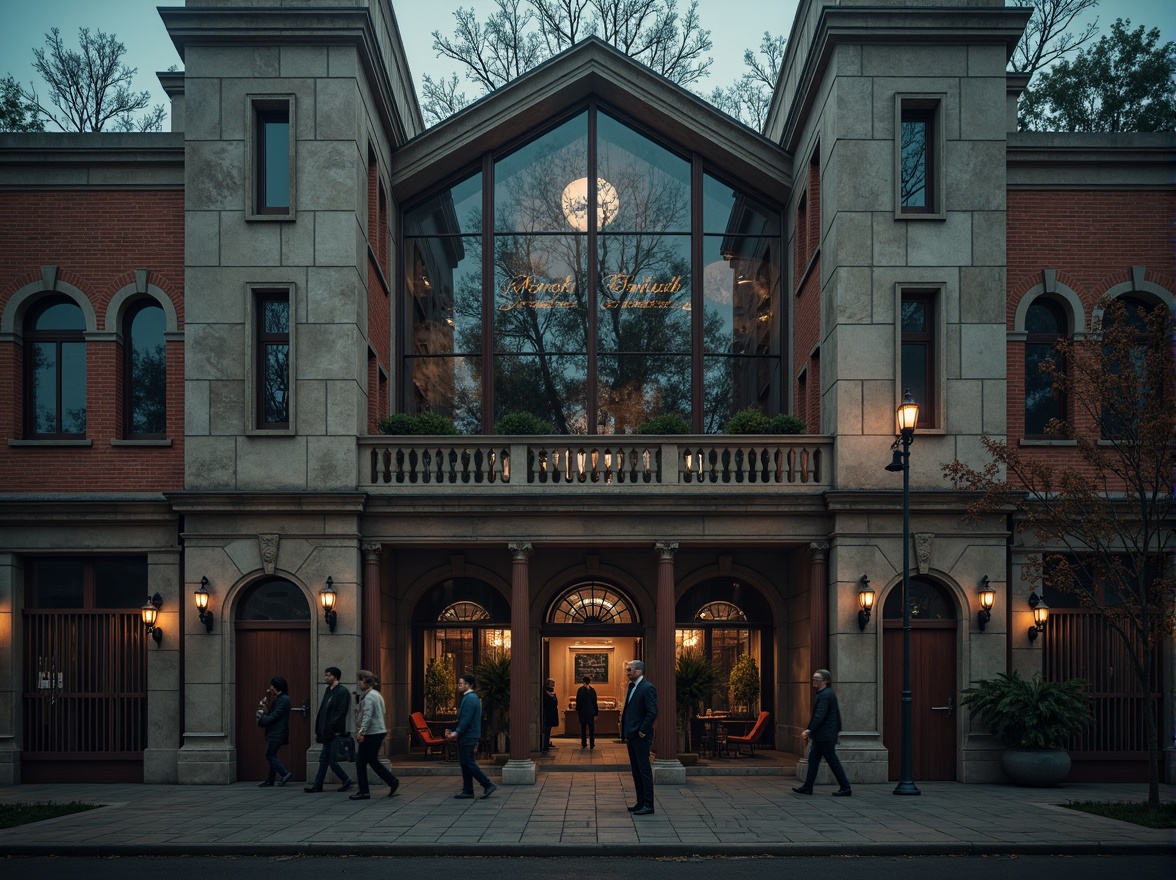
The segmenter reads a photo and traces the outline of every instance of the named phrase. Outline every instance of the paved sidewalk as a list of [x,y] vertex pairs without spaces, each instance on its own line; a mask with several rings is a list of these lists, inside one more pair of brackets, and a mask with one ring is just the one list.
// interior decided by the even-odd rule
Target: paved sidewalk
[[[840,854],[1134,854],[1176,852],[1173,831],[1148,829],[1063,808],[1067,800],[1143,800],[1145,784],[1068,784],[1049,789],[920,782],[921,797],[894,797],[893,784],[855,786],[853,798],[831,798],[831,786],[810,797],[793,794],[794,779],[759,776],[689,776],[686,785],[657,787],[655,816],[633,817],[624,809],[633,799],[629,772],[540,773],[536,786],[501,787],[487,800],[452,800],[461,783],[454,777],[403,777],[399,795],[388,799],[384,785],[374,787],[370,801],[354,801],[330,788],[319,794],[304,794],[301,785],[261,789],[252,783],[217,786],[137,785],[19,785],[0,788],[0,802],[75,801],[105,804],[101,809],[0,831],[0,855],[247,855],[317,854],[408,855],[471,854],[501,855]],[[1162,796],[1171,801],[1174,787],[1165,785]]]

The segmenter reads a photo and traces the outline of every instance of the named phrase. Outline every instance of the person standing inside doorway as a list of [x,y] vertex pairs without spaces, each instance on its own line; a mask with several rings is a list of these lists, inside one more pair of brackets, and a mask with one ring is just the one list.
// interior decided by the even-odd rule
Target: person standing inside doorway
[[795,793],[812,795],[821,759],[826,760],[839,785],[839,789],[831,793],[836,797],[847,797],[852,795],[851,785],[835,750],[837,739],[842,728],[838,700],[831,687],[831,671],[819,668],[812,675],[811,683],[815,692],[813,713],[807,728],[802,733],[804,739],[811,742],[806,780],[802,786],[792,788]]
[[341,670],[334,666],[325,668],[326,688],[316,718],[316,741],[321,744],[318,771],[312,784],[305,787],[304,792],[322,792],[328,768],[344,781],[337,791],[343,792],[348,791],[352,784],[350,777],[334,757],[332,746],[334,738],[346,734],[347,714],[350,702],[350,695],[347,689],[339,684]]
[[273,697],[273,703],[267,706],[267,699],[263,698],[257,710],[257,724],[264,728],[267,747],[265,754],[269,769],[266,779],[258,787],[284,786],[293,775],[282,763],[277,753],[281,746],[289,743],[289,717],[291,706],[286,679],[281,676],[274,676],[267,690],[267,697]]
[[472,673],[465,673],[457,679],[457,689],[462,696],[455,728],[448,733],[448,737],[457,742],[459,760],[463,781],[463,790],[454,796],[455,799],[469,799],[474,797],[473,783],[476,779],[483,787],[482,799],[488,798],[498,786],[490,780],[476,763],[476,750],[481,737],[481,702],[475,691],[476,679]]
[[591,686],[591,676],[585,675],[582,680],[582,686],[578,689],[576,697],[576,708],[581,730],[581,748],[589,747],[595,749],[595,719],[598,714],[598,694]]
[[552,748],[551,737],[552,730],[559,725],[559,706],[555,688],[555,681],[547,678],[542,700],[543,717],[541,751],[546,752]]
[[358,703],[356,709],[356,738],[358,745],[356,760],[356,774],[358,781],[358,791],[348,797],[352,800],[366,800],[370,798],[367,770],[369,766],[390,787],[388,797],[395,795],[400,782],[380,761],[380,750],[387,733],[385,717],[386,709],[383,698],[378,689],[379,681],[371,671],[361,670],[358,674]]
[[650,756],[654,722],[657,716],[657,699],[655,686],[644,678],[645,665],[643,661],[633,660],[626,663],[625,669],[629,684],[621,721],[622,735],[627,745],[630,763],[636,790],[636,803],[627,809],[634,815],[654,815],[653,777]]

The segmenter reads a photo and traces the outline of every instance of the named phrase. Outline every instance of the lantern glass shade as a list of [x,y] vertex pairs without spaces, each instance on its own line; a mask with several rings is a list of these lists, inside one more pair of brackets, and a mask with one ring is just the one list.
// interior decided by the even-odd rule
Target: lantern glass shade
[[867,611],[871,610],[874,603],[875,595],[875,591],[871,588],[865,585],[859,592],[859,603],[861,608]]
[[979,599],[982,610],[991,611],[995,603],[995,590],[990,587],[986,587],[979,592]]
[[1043,601],[1039,601],[1037,605],[1032,609],[1033,613],[1034,623],[1039,631],[1043,631],[1047,622],[1049,615],[1049,606]]
[[158,610],[151,602],[147,602],[141,609],[142,620],[146,627],[150,628],[155,626],[158,614]]
[[336,602],[337,595],[332,586],[329,586],[320,591],[320,599],[323,609],[328,612],[333,610]]
[[919,405],[914,400],[908,388],[904,394],[903,400],[897,411],[897,422],[899,434],[912,434],[918,422]]
[[206,589],[202,586],[194,592],[195,605],[199,611],[205,611],[208,607],[210,595]]

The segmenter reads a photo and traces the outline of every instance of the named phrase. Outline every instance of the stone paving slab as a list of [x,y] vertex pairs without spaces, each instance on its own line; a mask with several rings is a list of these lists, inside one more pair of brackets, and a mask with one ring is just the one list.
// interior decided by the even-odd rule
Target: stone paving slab
[[[1051,789],[1024,789],[1011,786],[920,783],[921,797],[895,797],[892,784],[855,786],[853,798],[830,799],[831,788],[808,797],[792,794],[790,780],[773,777],[689,777],[685,785],[657,787],[655,816],[633,817],[624,808],[634,798],[629,773],[540,773],[534,786],[501,786],[489,800],[452,800],[460,783],[444,776],[403,779],[398,797],[386,798],[383,786],[373,788],[371,801],[353,801],[331,790],[312,796],[295,787],[260,789],[250,782],[224,786],[121,785],[25,785],[0,788],[0,803],[80,801],[105,805],[100,809],[0,831],[0,855],[255,855],[316,854],[409,855],[468,854],[523,855],[640,854],[644,855],[1005,854],[1176,853],[1172,830],[1145,828],[1064,808],[1068,800],[1138,801],[1146,797],[1146,785],[1068,784]],[[1170,802],[1176,792],[1166,785],[1161,795]]]

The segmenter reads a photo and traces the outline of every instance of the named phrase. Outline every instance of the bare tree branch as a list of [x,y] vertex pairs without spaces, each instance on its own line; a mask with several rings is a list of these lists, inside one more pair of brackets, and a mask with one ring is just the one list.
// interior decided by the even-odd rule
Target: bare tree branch
[[1097,7],[1099,0],[1017,0],[1016,5],[1027,6],[1032,5],[1034,10],[1022,38],[1015,48],[1008,66],[1012,72],[1032,74],[1074,51],[1095,37],[1098,30],[1097,19],[1077,32],[1070,32],[1070,28],[1076,18],[1086,11]]

